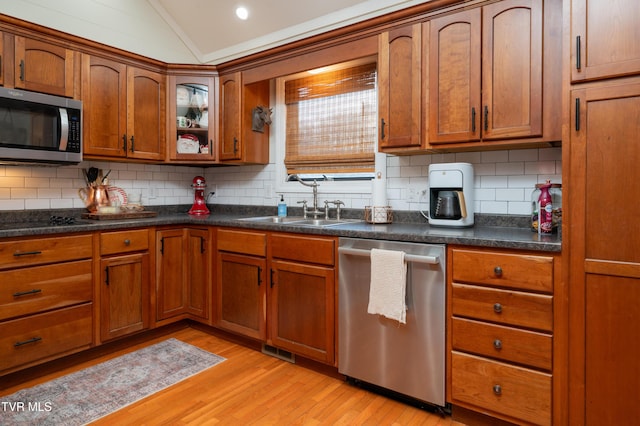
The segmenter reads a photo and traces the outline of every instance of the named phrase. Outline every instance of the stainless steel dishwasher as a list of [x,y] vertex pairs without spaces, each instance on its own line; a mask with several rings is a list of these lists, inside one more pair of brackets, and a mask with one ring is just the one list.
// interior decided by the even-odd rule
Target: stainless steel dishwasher
[[[445,405],[445,245],[439,245],[347,238],[339,238],[339,372],[347,377],[442,407]],[[371,271],[370,251],[374,248],[403,251],[407,262],[406,313],[406,325],[380,316],[367,313]]]

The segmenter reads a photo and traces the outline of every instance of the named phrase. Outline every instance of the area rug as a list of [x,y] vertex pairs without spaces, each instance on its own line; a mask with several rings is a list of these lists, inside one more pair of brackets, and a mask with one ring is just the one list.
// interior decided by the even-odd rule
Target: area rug
[[11,395],[0,397],[0,425],[80,425],[88,423],[122,408],[205,370],[225,360],[224,358],[173,338],[161,342],[36,386],[21,390]]

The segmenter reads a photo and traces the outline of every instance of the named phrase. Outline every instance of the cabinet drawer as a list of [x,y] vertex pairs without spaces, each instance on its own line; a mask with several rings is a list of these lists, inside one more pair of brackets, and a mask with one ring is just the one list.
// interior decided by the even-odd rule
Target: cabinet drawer
[[335,263],[335,243],[334,239],[292,235],[274,234],[271,238],[272,257],[333,266]]
[[0,269],[6,269],[16,267],[44,264],[65,261],[91,258],[92,254],[92,235],[75,235],[73,236],[66,236],[47,238],[21,239],[17,240],[0,242]]
[[552,336],[545,334],[458,318],[454,318],[452,328],[452,344],[454,349],[460,350],[546,370],[551,370],[552,364]]
[[506,287],[551,293],[553,289],[553,257],[543,256],[512,254],[508,254],[496,252],[480,252],[468,250],[453,249],[453,281],[458,282],[482,284],[500,287]]
[[551,375],[474,356],[453,351],[452,356],[452,379],[451,392],[453,403],[462,402],[480,408],[484,411],[489,410],[536,424],[551,425],[551,391],[552,379]]
[[92,260],[87,260],[13,270],[0,272],[0,320],[15,317],[28,315],[43,311],[92,301]]
[[509,290],[495,289],[463,284],[452,284],[452,315],[465,317],[530,328],[546,331],[553,331],[553,296],[534,294]]
[[92,343],[92,303],[81,305],[0,323],[0,372],[22,365],[49,358],[59,354],[69,353],[77,349],[86,348]]
[[217,246],[218,250],[243,254],[266,257],[267,236],[263,233],[251,232],[222,229],[218,230],[217,239]]
[[139,230],[131,230],[112,232],[105,232],[100,235],[100,252],[102,256],[106,255],[139,251],[148,250],[149,244],[149,231],[146,229],[141,229]]

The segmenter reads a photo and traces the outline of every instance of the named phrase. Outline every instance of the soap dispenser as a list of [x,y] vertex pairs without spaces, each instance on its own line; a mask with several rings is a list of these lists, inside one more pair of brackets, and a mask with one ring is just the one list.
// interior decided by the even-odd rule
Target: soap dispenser
[[278,217],[286,217],[287,215],[287,206],[284,200],[283,195],[284,194],[281,194],[281,198],[278,204]]

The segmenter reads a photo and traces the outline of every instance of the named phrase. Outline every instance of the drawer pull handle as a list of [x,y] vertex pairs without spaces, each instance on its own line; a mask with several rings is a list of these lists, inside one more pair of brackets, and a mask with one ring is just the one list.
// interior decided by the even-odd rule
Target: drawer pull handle
[[502,305],[499,303],[495,303],[493,307],[495,313],[501,313],[502,311]]
[[42,340],[42,338],[40,337],[33,337],[33,338],[23,341],[19,341],[15,343],[14,342],[14,347],[18,347],[29,344],[34,343],[35,343]]
[[500,395],[502,394],[502,390],[500,385],[497,384],[493,386],[493,391],[495,395]]
[[128,246],[132,243],[131,242],[129,239],[125,239],[124,242],[125,245]]
[[38,255],[42,254],[42,251],[28,251],[24,252],[14,252],[13,256],[16,257],[34,255]]
[[502,349],[502,343],[500,339],[495,339],[493,343],[495,349],[499,350]]
[[33,289],[27,291],[17,292],[13,294],[13,297],[18,297],[35,294],[40,293],[43,291],[40,289]]
[[497,277],[502,277],[503,271],[501,267],[500,266],[496,266],[494,269],[494,273],[496,276]]

